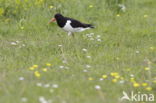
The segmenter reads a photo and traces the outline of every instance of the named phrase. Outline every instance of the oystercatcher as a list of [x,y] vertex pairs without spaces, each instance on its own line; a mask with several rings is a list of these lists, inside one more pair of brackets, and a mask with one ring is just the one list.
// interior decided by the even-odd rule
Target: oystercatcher
[[68,35],[73,35],[74,37],[74,34],[72,33],[77,32],[81,32],[88,29],[94,28],[94,26],[90,24],[86,24],[74,19],[67,17],[65,17],[59,13],[55,14],[54,18],[53,18],[48,22],[50,23],[56,21],[58,26],[67,32],[68,32]]

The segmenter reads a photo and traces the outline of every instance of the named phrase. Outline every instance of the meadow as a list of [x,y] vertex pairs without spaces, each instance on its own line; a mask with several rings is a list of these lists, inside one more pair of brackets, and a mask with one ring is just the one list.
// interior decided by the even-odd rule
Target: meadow
[[[155,103],[156,101],[156,0],[0,0],[0,103]],[[48,24],[49,20],[58,12],[62,13],[65,16],[74,18],[84,22],[93,24],[96,28],[85,31],[86,32],[76,33],[74,38],[67,35],[68,34],[59,28],[56,23]],[[121,97],[123,96],[123,91],[129,94],[133,91],[138,94],[155,94],[155,101],[131,101],[125,100],[121,101]]]

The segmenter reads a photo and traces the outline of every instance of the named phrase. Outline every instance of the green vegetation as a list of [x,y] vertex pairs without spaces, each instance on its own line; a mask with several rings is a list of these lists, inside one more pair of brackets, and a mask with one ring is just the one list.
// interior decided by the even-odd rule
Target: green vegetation
[[[118,99],[122,97],[124,91],[130,94],[131,91],[152,94],[156,94],[156,18],[156,0],[0,0],[0,103],[81,103],[134,103],[131,101],[121,101]],[[54,23],[49,25],[48,22],[57,12],[59,12],[66,16],[74,18],[87,23],[91,23],[96,26],[96,28],[79,33],[75,33],[75,38],[69,36]],[[49,101],[50,102],[44,102],[42,101]]]

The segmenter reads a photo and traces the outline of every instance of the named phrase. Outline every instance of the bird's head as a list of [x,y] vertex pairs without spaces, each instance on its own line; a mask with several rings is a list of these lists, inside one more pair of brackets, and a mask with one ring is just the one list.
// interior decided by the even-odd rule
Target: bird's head
[[54,18],[53,18],[48,22],[51,23],[63,18],[63,16],[59,13],[58,13],[54,15]]

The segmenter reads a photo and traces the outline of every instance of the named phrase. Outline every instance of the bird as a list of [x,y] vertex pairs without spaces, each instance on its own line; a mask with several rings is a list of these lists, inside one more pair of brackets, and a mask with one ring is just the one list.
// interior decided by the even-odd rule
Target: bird
[[95,27],[91,24],[89,24],[83,23],[77,20],[72,18],[66,17],[59,13],[57,13],[53,16],[55,17],[53,18],[48,22],[51,23],[56,21],[58,26],[64,30],[64,31],[68,32],[68,36],[72,35],[73,36],[74,36],[74,32],[80,32],[84,31],[88,29],[94,28]]

